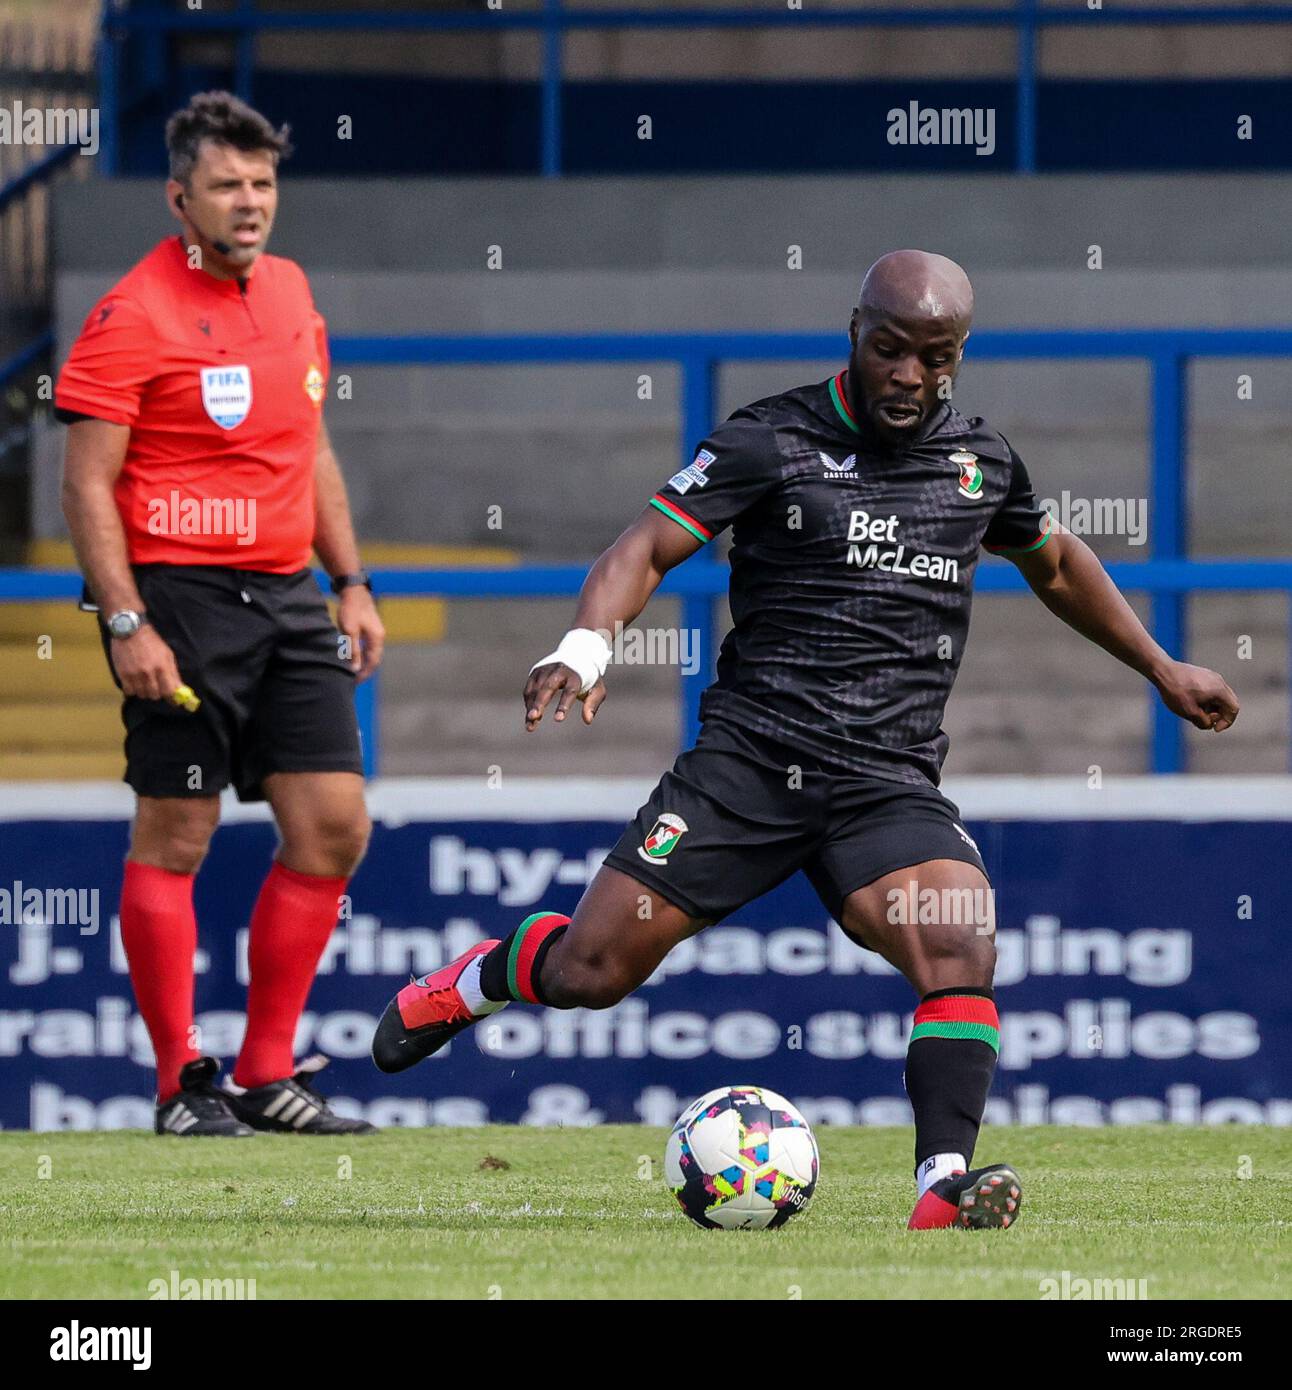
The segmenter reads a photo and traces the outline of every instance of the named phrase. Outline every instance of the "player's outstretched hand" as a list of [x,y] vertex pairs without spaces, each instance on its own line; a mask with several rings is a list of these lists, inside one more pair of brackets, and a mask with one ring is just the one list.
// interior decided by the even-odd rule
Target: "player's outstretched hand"
[[1157,683],[1163,701],[1172,712],[1200,728],[1219,732],[1227,729],[1234,723],[1239,711],[1238,699],[1223,677],[1216,671],[1176,661]]
[[585,695],[580,695],[581,678],[577,672],[563,663],[552,663],[537,668],[530,673],[523,694],[525,709],[525,726],[527,733],[537,727],[547,706],[559,691],[559,697],[553,718],[555,722],[562,722],[576,700],[581,700],[583,705],[582,715],[585,725],[590,724],[607,695],[607,690],[603,679],[599,679]]

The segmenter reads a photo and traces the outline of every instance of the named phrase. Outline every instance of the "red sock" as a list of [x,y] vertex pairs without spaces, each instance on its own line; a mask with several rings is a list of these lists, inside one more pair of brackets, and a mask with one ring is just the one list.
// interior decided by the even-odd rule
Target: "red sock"
[[194,875],[176,873],[127,859],[120,903],[121,934],[136,1002],[146,1024],[156,1054],[158,1100],[165,1102],[179,1090],[179,1068],[199,1055],[192,1042],[194,1015],[194,955],[198,939],[193,903]]
[[247,1029],[234,1072],[235,1083],[249,1089],[288,1077],[294,1072],[293,1041],[322,951],[338,919],[339,901],[349,880],[344,877],[324,877],[301,874],[275,860],[261,890],[251,918],[249,946],[249,979]]

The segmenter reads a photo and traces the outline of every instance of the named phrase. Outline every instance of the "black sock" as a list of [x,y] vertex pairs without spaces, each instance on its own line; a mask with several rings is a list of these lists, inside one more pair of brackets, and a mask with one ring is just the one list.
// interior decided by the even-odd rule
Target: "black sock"
[[970,1166],[998,1054],[998,1019],[990,988],[952,988],[932,992],[921,1000],[908,1046],[904,1082],[914,1112],[916,1167],[935,1154],[960,1153]]

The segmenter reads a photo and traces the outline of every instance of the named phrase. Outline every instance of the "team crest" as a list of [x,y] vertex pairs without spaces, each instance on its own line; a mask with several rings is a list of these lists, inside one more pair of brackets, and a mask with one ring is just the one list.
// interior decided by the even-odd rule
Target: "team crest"
[[949,460],[959,466],[958,493],[971,500],[980,500],[983,477],[976,455],[966,450],[959,450],[948,455]]
[[324,376],[316,364],[311,363],[304,380],[303,386],[306,393],[315,406],[321,405],[324,399],[326,389]]
[[657,819],[654,826],[638,850],[638,854],[648,862],[665,863],[682,836],[689,828],[682,818],[672,813],[663,813]]
[[233,430],[246,419],[252,404],[252,382],[249,365],[200,368],[202,400],[207,414],[222,430]]

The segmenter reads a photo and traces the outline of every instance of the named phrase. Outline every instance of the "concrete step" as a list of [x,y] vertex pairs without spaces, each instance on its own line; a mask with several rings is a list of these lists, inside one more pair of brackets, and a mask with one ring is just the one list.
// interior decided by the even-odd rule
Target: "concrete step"
[[0,702],[64,700],[80,696],[110,696],[115,689],[100,647],[55,639],[47,659],[41,659],[34,643],[8,641],[0,642]]
[[121,752],[111,753],[56,752],[44,751],[18,752],[0,751],[0,780],[43,781],[100,779],[105,780],[120,780],[124,771],[124,756]]
[[59,642],[99,646],[98,630],[94,616],[79,610],[75,602],[70,600],[41,601],[0,603],[0,642],[22,642],[33,643],[42,637],[48,636]]
[[119,748],[123,737],[119,698],[112,697],[65,700],[21,701],[0,703],[0,746],[11,752],[41,751],[101,752]]

